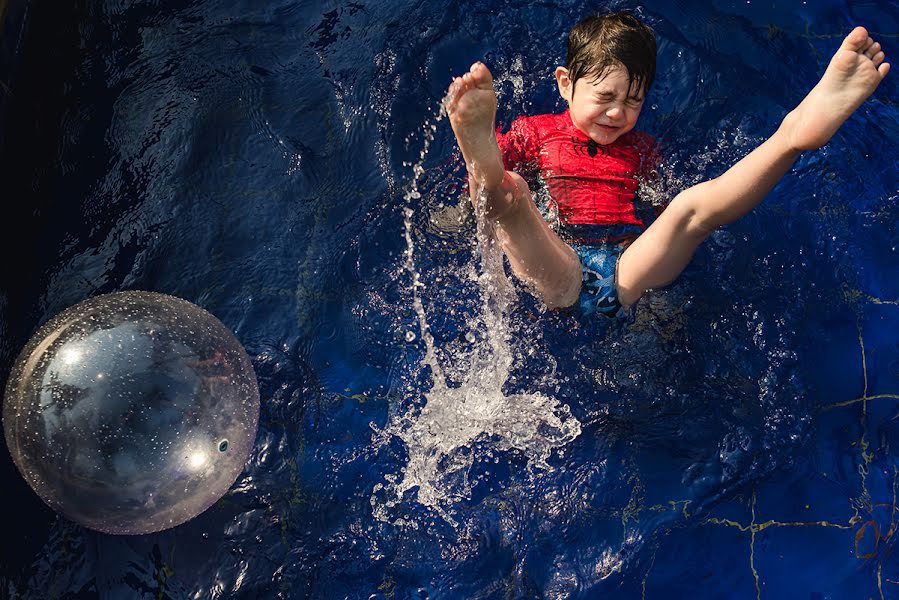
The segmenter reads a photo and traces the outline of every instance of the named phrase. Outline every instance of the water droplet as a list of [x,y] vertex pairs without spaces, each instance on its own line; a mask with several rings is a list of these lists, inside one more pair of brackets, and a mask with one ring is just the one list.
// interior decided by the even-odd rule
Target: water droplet
[[407,331],[405,335],[405,339],[407,342],[411,342],[415,340],[416,336],[415,332],[411,331]]

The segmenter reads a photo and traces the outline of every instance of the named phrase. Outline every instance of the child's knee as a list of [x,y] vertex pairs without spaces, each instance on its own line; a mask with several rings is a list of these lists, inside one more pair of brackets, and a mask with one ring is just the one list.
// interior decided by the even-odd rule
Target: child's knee
[[702,202],[706,196],[705,184],[710,182],[705,182],[682,192],[676,196],[666,209],[664,213],[671,213],[667,216],[676,220],[678,230],[692,238],[704,239],[718,227],[717,216],[708,209],[708,202]]
[[557,284],[544,292],[542,299],[544,303],[549,309],[564,308],[574,305],[578,300],[580,296],[582,284],[582,267],[579,259],[575,259],[565,270],[565,275],[561,277]]
[[523,177],[512,171],[507,171],[501,187],[503,193],[511,194],[510,199],[519,200],[523,198],[529,199],[531,195],[529,187]]
[[[529,203],[531,196],[528,186],[522,177],[512,171],[506,171],[500,185],[484,190],[485,206],[485,217],[502,221],[514,214],[522,207],[526,207]],[[473,195],[472,200],[476,200]]]

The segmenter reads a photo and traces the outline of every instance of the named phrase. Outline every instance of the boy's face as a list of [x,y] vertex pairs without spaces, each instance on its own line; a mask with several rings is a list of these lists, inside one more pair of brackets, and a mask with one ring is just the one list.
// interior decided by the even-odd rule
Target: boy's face
[[602,79],[594,81],[589,76],[579,79],[575,86],[568,77],[568,70],[563,67],[558,67],[555,72],[560,94],[568,102],[571,118],[575,126],[595,142],[603,145],[610,144],[629,131],[635,126],[644,102],[642,90],[631,89],[627,71],[624,66],[619,64],[608,71]]

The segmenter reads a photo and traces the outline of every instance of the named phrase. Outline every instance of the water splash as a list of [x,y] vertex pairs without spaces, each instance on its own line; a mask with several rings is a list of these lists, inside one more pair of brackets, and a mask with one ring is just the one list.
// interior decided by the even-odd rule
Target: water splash
[[639,177],[639,189],[640,199],[655,206],[666,206],[680,192],[720,174],[763,142],[764,138],[747,133],[750,128],[737,120],[729,120],[724,123],[715,140],[701,148],[696,148],[685,145],[666,148],[651,177]]
[[[481,302],[480,311],[468,321],[467,341],[474,343],[471,366],[458,387],[450,387],[440,365],[420,293],[424,286],[414,261],[413,202],[421,198],[417,183],[424,172],[422,165],[437,126],[427,121],[424,126],[425,140],[419,162],[413,166],[413,178],[405,195],[405,268],[412,280],[412,306],[417,317],[419,336],[409,331],[407,341],[421,337],[425,351],[421,366],[431,369],[430,389],[422,392],[427,402],[419,408],[415,406],[390,422],[381,434],[382,439],[398,438],[406,448],[408,462],[400,475],[387,475],[387,483],[375,485],[372,504],[376,518],[402,524],[406,521],[390,519],[389,509],[397,505],[407,492],[417,490],[417,502],[433,509],[452,525],[457,524],[450,513],[452,505],[468,497],[474,482],[469,479],[474,463],[489,456],[476,456],[475,443],[489,441],[488,455],[514,450],[527,458],[530,472],[551,469],[548,461],[553,451],[575,439],[581,433],[581,425],[566,406],[540,393],[504,394],[503,389],[513,364],[513,349],[510,345],[508,310],[516,299],[516,292],[503,267],[503,256],[491,224],[482,214],[483,190],[478,190],[477,233],[480,267],[471,266],[471,276],[477,280]],[[447,115],[442,108],[434,123]]]

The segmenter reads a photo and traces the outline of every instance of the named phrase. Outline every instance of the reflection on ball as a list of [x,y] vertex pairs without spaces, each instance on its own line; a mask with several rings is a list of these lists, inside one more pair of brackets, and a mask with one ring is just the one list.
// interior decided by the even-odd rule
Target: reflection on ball
[[86,527],[114,534],[148,533],[179,525],[207,509],[228,490],[244,467],[255,439],[259,412],[259,391],[250,360],[233,334],[214,316],[186,300],[152,292],[121,292],[95,297],[69,308],[51,319],[29,340],[13,366],[6,389],[2,416],[6,441],[15,464],[36,493],[55,510]]

